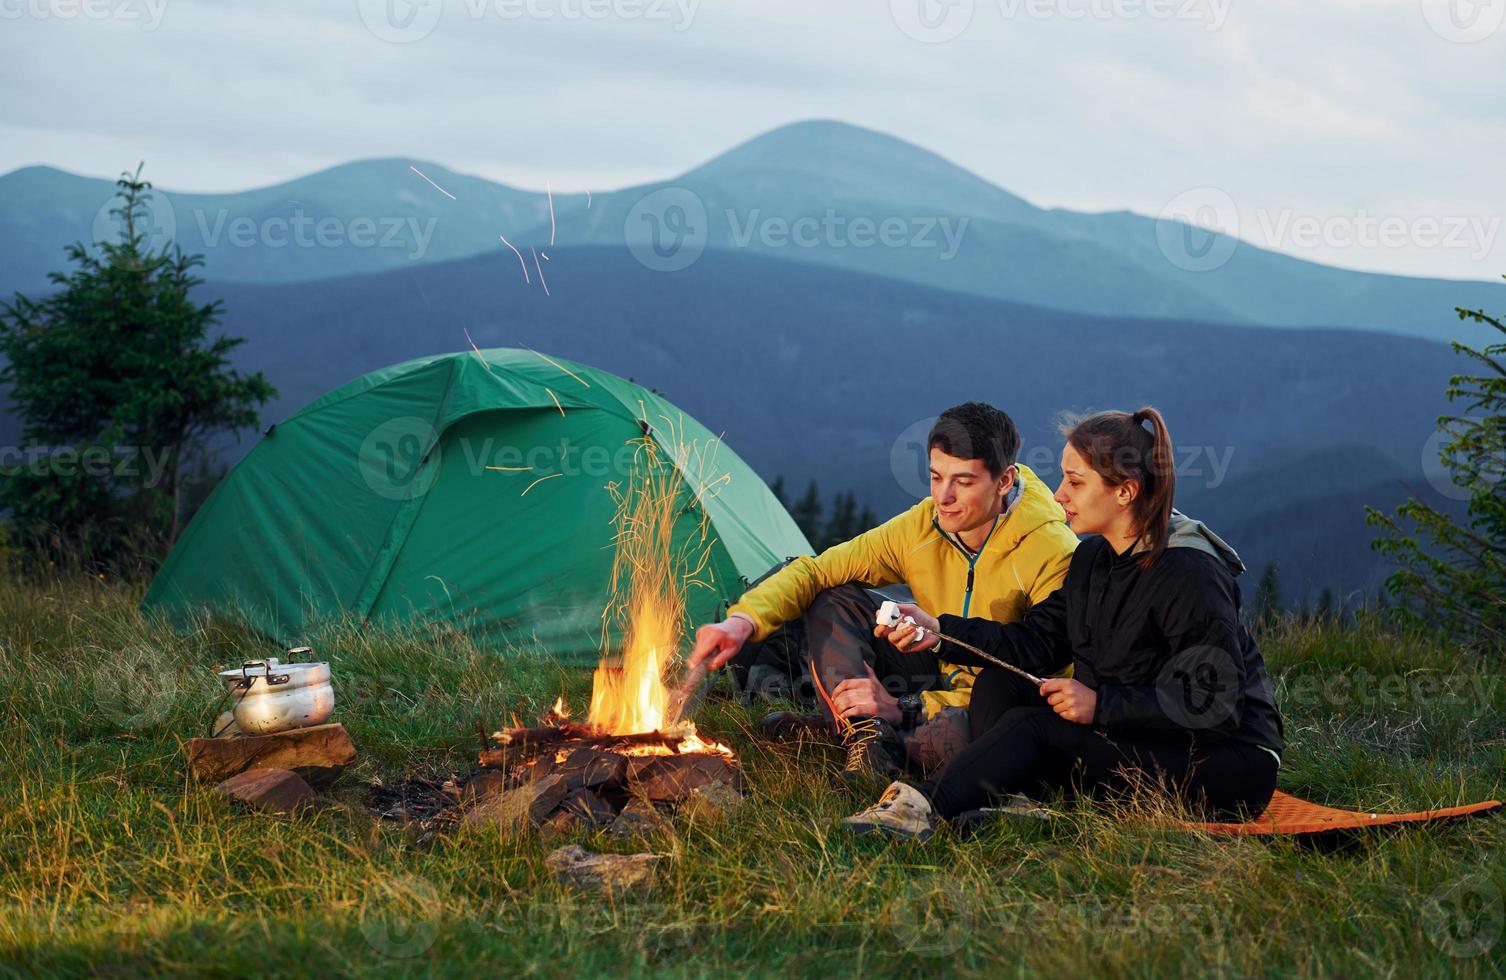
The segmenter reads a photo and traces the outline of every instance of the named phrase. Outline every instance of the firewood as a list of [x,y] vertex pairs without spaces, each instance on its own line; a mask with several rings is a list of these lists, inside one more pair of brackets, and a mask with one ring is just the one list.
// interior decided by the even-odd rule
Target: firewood
[[592,729],[583,725],[568,723],[560,726],[544,726],[507,729],[494,733],[491,737],[494,742],[504,746],[550,744],[562,741],[590,737],[596,734]]
[[695,788],[716,783],[724,783],[735,789],[741,786],[741,771],[735,764],[721,755],[695,753],[686,755],[635,757],[629,763],[628,787],[630,791],[651,800],[664,802],[685,800]]
[[683,740],[682,736],[669,733],[654,732],[625,735],[606,735],[593,732],[589,729],[582,729],[589,734],[570,737],[547,737],[534,741],[527,741],[535,732],[566,731],[547,729],[517,729],[497,734],[502,736],[520,732],[527,732],[522,741],[503,742],[506,748],[483,751],[479,755],[479,765],[490,768],[505,768],[509,762],[518,762],[520,750],[554,746],[562,748],[597,748],[610,749],[617,746],[640,745],[659,745],[674,751]]

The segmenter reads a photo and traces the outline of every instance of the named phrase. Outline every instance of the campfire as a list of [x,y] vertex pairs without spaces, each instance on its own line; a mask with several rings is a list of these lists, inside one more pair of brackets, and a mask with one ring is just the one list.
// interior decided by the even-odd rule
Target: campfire
[[710,452],[675,438],[678,458],[668,458],[658,442],[646,436],[639,443],[632,473],[626,483],[607,486],[616,503],[614,562],[609,602],[603,614],[602,659],[594,674],[592,695],[585,722],[575,722],[562,696],[535,726],[503,729],[488,736],[495,746],[480,753],[481,766],[499,771],[506,785],[529,790],[534,821],[564,822],[563,815],[597,825],[617,818],[635,802],[641,816],[644,806],[678,804],[721,783],[723,793],[739,786],[742,780],[730,747],[703,739],[690,719],[679,717],[684,689],[673,690],[666,681],[678,663],[687,588],[705,587],[711,544],[703,508],[699,527],[677,529],[686,493],[713,494],[724,480],[687,478],[684,473],[702,474]]

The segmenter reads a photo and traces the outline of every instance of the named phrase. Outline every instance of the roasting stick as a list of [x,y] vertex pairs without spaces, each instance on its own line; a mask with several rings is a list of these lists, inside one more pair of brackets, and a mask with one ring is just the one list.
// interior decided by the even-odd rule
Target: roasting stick
[[917,640],[929,632],[946,642],[951,643],[976,655],[990,663],[1010,671],[1027,680],[1038,687],[1043,683],[1042,679],[975,646],[934,630],[928,630],[917,623],[913,617],[906,616],[901,619],[897,604],[891,601],[885,601],[878,611],[876,618],[877,624],[892,627],[905,623],[915,627]]
[[687,672],[671,695],[665,719],[665,729],[671,728],[696,711],[705,692],[709,673],[704,661]]

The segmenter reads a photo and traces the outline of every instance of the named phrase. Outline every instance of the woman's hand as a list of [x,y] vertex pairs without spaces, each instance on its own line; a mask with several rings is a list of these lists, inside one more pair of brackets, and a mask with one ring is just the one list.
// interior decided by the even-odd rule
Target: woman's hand
[[1048,702],[1058,715],[1070,721],[1086,725],[1092,723],[1096,708],[1096,693],[1092,689],[1072,678],[1046,678],[1040,686],[1039,692]]
[[[921,610],[919,606],[909,603],[896,604],[900,612],[901,622],[893,627],[881,624],[876,626],[874,632],[875,637],[889,640],[900,652],[911,653],[932,649],[938,645],[940,640],[936,633],[939,628],[938,620]],[[917,639],[917,625],[925,630],[924,634]],[[914,624],[904,622],[905,617],[913,618]]]

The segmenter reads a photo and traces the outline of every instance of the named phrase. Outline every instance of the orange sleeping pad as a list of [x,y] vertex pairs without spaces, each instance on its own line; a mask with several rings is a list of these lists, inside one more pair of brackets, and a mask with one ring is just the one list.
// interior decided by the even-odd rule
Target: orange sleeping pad
[[1183,824],[1190,828],[1218,834],[1240,835],[1309,834],[1387,825],[1442,820],[1490,812],[1502,806],[1500,801],[1494,800],[1440,809],[1406,813],[1375,813],[1338,809],[1303,800],[1277,790],[1265,811],[1255,819],[1241,823],[1216,822]]

